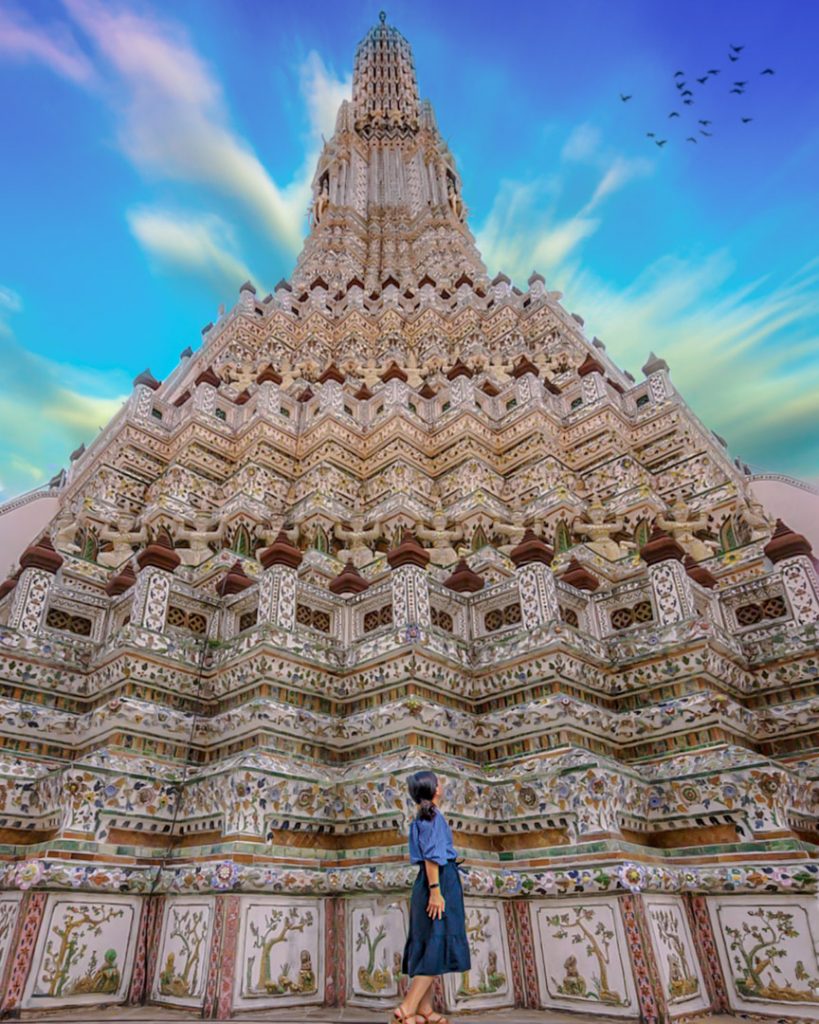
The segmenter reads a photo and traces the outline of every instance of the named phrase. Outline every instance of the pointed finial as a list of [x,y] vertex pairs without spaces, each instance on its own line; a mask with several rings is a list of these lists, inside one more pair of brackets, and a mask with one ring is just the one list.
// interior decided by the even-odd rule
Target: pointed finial
[[379,13],[379,18],[380,22],[382,25],[386,23],[386,18],[387,16],[385,11],[381,10]]

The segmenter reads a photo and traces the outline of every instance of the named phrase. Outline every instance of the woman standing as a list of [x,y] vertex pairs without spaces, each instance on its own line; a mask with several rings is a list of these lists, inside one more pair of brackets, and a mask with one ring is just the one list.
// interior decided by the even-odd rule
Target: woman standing
[[417,807],[417,815],[409,827],[409,854],[411,863],[419,863],[419,871],[412,888],[409,928],[403,956],[402,971],[412,978],[403,1002],[392,1012],[391,1024],[449,1024],[447,1018],[433,1011],[430,990],[436,976],[448,972],[464,972],[471,968],[471,958],[466,933],[462,885],[450,827],[439,809],[442,787],[433,771],[423,770],[409,778],[409,792]]

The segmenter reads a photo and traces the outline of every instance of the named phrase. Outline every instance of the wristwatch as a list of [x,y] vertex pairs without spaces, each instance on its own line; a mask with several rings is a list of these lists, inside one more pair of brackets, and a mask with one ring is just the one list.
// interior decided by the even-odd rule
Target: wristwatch
[[440,883],[436,882],[437,883],[431,883],[429,887],[432,888],[440,887]]

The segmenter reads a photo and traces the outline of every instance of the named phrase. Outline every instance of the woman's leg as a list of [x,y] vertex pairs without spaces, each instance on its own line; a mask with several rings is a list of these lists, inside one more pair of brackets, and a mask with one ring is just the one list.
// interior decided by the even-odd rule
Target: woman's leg
[[416,975],[411,980],[406,994],[400,1006],[407,1015],[411,1015],[417,1012],[424,997],[427,991],[434,981],[434,976]]
[[430,985],[424,993],[419,1002],[417,1008],[417,1012],[427,1016],[435,1013],[432,1003],[432,985]]

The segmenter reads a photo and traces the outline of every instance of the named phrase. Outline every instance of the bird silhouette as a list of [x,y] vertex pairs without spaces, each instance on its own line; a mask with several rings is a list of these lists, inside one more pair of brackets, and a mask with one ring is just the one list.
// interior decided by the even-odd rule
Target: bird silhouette
[[739,60],[739,57],[729,53],[728,57],[731,62],[735,62]]
[[686,105],[693,105],[694,100],[690,99],[686,99],[682,102]]
[[620,96],[621,101],[625,102],[631,99],[633,95],[625,95],[621,93]]
[[701,119],[697,122],[701,125],[706,126],[706,127],[711,125],[713,121],[705,119]]
[[746,81],[735,81],[733,84],[738,87],[743,88],[749,83]]
[[698,83],[703,84],[707,82],[708,78],[708,74],[706,74],[706,75],[702,77],[698,77],[697,80]]
[[715,75],[713,76],[720,74],[720,69],[709,69],[708,74],[711,75]]
[[675,82],[675,85],[678,90],[681,90],[685,88],[685,84],[687,84],[683,81],[678,81],[680,82]]
[[754,119],[751,117],[742,117],[741,120],[743,124],[746,124],[752,121]]
[[693,142],[691,143],[697,144],[698,140],[694,137],[688,137],[686,141],[689,142]]
[[670,118],[675,118],[675,117],[679,118],[680,116],[679,112],[673,111],[667,116]]
[[693,92],[691,90],[687,89],[680,94],[683,96],[693,96]]
[[729,44],[731,49],[734,53],[738,53],[740,52],[744,49],[744,45],[740,45],[738,46],[733,44]]
[[684,72],[681,70],[677,70],[679,71],[676,71],[673,77],[677,78],[682,77],[684,77]]
[[767,68],[760,72],[761,75],[774,75],[775,73],[774,69],[770,68]]
[[664,140],[655,140],[655,144],[659,147],[663,146],[667,143],[667,139],[662,139]]
[[714,134],[701,129],[700,130],[700,134],[707,137],[710,137]]
[[646,137],[653,138],[655,137],[655,133],[653,132],[647,132],[646,135]]
[[741,95],[744,94],[744,90],[739,88],[734,88],[729,91],[732,94],[737,94]]

